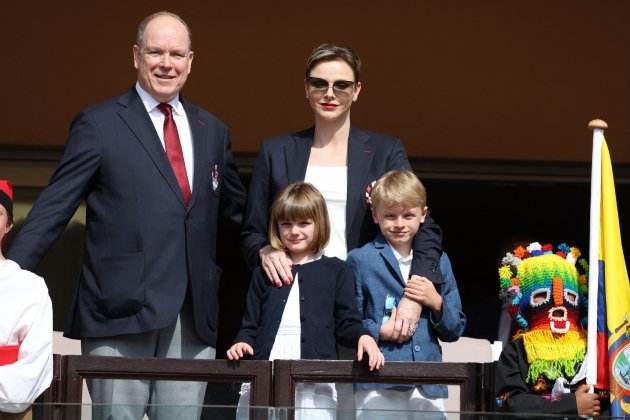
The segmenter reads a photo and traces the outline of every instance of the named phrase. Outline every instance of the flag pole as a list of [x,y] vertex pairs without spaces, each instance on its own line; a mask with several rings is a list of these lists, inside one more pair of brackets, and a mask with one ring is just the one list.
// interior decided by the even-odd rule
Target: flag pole
[[586,380],[587,384],[594,385],[597,380],[597,312],[599,269],[600,209],[601,197],[601,152],[604,135],[604,130],[608,128],[607,122],[600,119],[595,119],[589,122],[588,127],[593,130],[592,168],[591,173],[590,229],[589,234],[589,270],[588,293],[588,306],[587,355],[586,365],[587,369],[586,375]]

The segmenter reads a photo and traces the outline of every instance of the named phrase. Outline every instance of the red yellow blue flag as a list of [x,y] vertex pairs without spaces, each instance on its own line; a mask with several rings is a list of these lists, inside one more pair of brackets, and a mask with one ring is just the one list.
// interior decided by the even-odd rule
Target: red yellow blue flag
[[622,247],[613,174],[610,156],[602,129],[595,129],[594,138],[591,195],[591,226],[589,288],[589,336],[587,369],[587,382],[597,388],[609,390],[611,403],[611,416],[630,418],[630,285]]

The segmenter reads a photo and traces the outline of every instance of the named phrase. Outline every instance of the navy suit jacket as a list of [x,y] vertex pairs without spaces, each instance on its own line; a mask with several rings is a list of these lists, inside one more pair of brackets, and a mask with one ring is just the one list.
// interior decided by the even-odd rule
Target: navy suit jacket
[[[403,344],[385,341],[379,341],[380,329],[385,311],[385,302],[388,294],[399,302],[404,293],[405,283],[401,274],[398,262],[383,235],[379,233],[375,240],[351,252],[348,257],[347,262],[352,269],[355,278],[357,306],[362,314],[364,326],[378,343],[386,361],[419,361],[442,362],[442,352],[438,339],[445,342],[456,341],[464,331],[466,320],[462,307],[457,285],[448,256],[444,252],[440,259],[440,268],[444,281],[434,286],[443,299],[442,314],[441,319],[436,319],[430,309],[424,308],[416,331],[411,339]],[[432,398],[443,398],[447,396],[446,386],[424,384],[420,386],[425,396]],[[372,389],[378,387],[373,385],[358,385],[359,388]]]
[[[78,114],[72,123],[63,156],[49,183],[34,204],[23,227],[13,242],[9,256],[24,268],[33,270],[62,231],[83,199],[87,205],[85,247],[79,283],[66,327],[66,335],[73,338],[100,337],[137,333],[165,327],[175,321],[188,291],[191,297],[196,331],[202,340],[212,346],[216,343],[219,271],[215,263],[217,226],[219,222],[240,226],[246,196],[232,156],[228,130],[225,125],[206,111],[183,100],[192,135],[194,162],[192,196],[188,207],[184,204],[182,194],[153,124],[136,90],[132,89],[121,96],[91,107]],[[213,172],[219,176],[213,184]]]
[[[304,131],[271,139],[263,142],[255,163],[249,190],[243,230],[243,240],[244,252],[249,265],[253,268],[259,264],[258,251],[268,244],[267,236],[270,207],[278,193],[290,183],[304,181],[315,129],[311,128]],[[412,169],[400,140],[386,135],[364,131],[357,128],[351,128],[349,137],[347,162],[348,168],[346,214],[346,244],[349,251],[373,240],[378,230],[372,219],[371,212],[366,200],[366,188],[390,169]],[[441,252],[441,231],[439,226],[428,216],[414,244],[414,258],[412,273],[426,276],[438,284],[442,281],[439,271],[439,259]]]

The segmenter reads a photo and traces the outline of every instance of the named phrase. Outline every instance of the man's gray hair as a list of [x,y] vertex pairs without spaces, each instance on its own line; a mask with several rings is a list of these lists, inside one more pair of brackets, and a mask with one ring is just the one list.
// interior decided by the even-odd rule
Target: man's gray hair
[[138,26],[136,38],[136,45],[141,48],[144,46],[144,36],[146,29],[147,25],[153,20],[159,17],[167,16],[175,19],[182,23],[186,29],[188,37],[188,47],[189,51],[192,50],[192,35],[189,27],[185,21],[178,15],[174,13],[167,11],[159,11],[148,16],[142,20]]

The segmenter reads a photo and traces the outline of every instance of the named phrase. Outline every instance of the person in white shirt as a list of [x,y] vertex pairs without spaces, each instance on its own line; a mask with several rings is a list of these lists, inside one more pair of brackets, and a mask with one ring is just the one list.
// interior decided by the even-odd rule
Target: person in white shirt
[[[8,418],[1,413],[20,413],[11,418],[30,419],[30,407],[37,397],[49,387],[53,376],[52,331],[52,305],[45,282],[42,278],[26,270],[22,270],[18,264],[5,258],[0,246],[0,306],[2,313],[0,320],[0,418]],[[13,226],[13,192],[11,184],[5,180],[0,180],[0,244],[4,244],[4,239]]]

